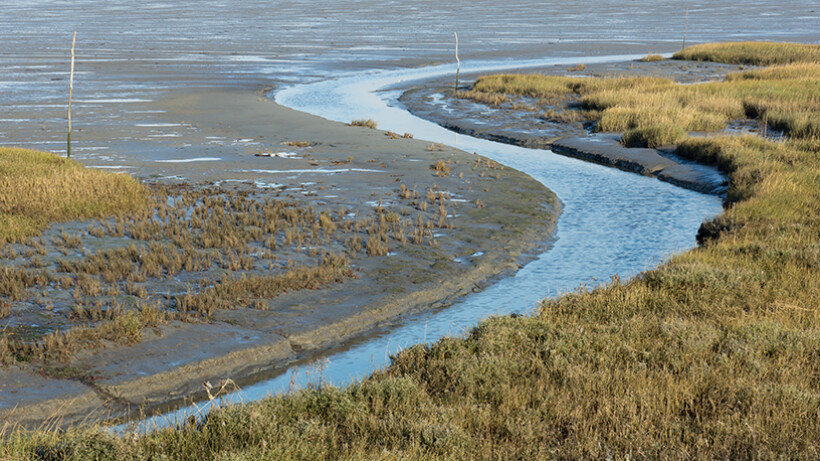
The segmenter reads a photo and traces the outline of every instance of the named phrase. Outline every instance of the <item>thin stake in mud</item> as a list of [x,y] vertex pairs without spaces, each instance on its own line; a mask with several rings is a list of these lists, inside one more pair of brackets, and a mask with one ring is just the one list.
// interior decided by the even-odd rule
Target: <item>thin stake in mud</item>
[[763,142],[763,154],[764,162],[767,160],[766,155],[767,142],[768,114],[768,110],[767,108],[764,112],[763,123],[763,136],[762,134]]
[[682,47],[681,51],[682,50],[686,48],[686,40],[688,33],[688,21],[689,9],[687,6],[685,16],[685,30],[683,38]]
[[71,51],[70,85],[69,95],[68,110],[68,122],[67,145],[67,157],[70,158],[71,154],[71,133],[72,129],[71,110],[73,94],[73,78],[74,74],[75,52],[76,35],[76,31],[74,31],[73,36]]
[[455,82],[454,95],[457,96],[458,92],[459,81],[460,65],[460,61],[458,55],[458,37],[457,32],[454,31],[455,41],[455,56],[457,63],[457,69],[455,78]]

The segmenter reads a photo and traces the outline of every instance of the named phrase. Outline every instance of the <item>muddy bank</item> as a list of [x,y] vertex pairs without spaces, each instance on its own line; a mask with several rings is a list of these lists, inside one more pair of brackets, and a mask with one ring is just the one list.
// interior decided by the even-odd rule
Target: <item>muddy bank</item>
[[619,143],[620,134],[601,134],[592,136],[560,138],[552,142],[549,148],[557,153],[648,176],[652,176],[682,187],[704,193],[718,195],[725,194],[728,188],[728,178],[712,166],[696,164],[674,156],[674,147],[663,149],[637,148],[627,148]]
[[[688,189],[710,194],[720,195],[726,192],[729,180],[713,166],[698,165],[673,155],[674,145],[657,149],[625,148],[617,142],[621,133],[592,133],[590,127],[580,120],[552,120],[534,108],[536,101],[521,97],[515,102],[496,105],[487,105],[467,99],[452,99],[452,82],[440,79],[404,92],[400,98],[401,104],[414,114],[454,131],[475,137],[537,149],[549,149],[557,153],[660,179]],[[722,64],[665,60],[654,62],[637,61],[601,64],[557,66],[525,71],[547,75],[565,75],[581,77],[630,76],[666,77],[685,84],[724,79],[726,73],[744,67]],[[468,76],[461,87],[467,90],[478,75]]]
[[[170,135],[170,140],[148,147],[138,142],[117,141],[110,149],[129,153],[109,159],[107,165],[149,181],[198,188],[219,184],[227,195],[247,192],[325,210],[345,210],[341,216],[367,216],[377,213],[432,219],[441,207],[444,226],[431,226],[430,234],[418,243],[388,240],[386,255],[355,254],[351,260],[354,277],[311,290],[290,291],[266,302],[265,308],[239,307],[217,310],[205,321],[188,322],[176,321],[143,331],[141,341],[127,346],[105,340],[98,349],[82,351],[66,361],[22,362],[0,369],[0,419],[36,427],[50,417],[69,424],[151,412],[204,393],[203,382],[217,385],[228,378],[243,385],[276,372],[292,361],[306,359],[349,338],[365,335],[375,326],[410,312],[446,305],[459,296],[481,288],[499,276],[514,272],[524,260],[548,246],[560,207],[557,197],[531,177],[472,154],[412,139],[388,136],[385,132],[328,121],[284,108],[260,96],[263,89],[202,88],[168,93],[154,102],[135,103],[154,118],[148,126],[134,128]],[[7,331],[17,328],[29,335],[36,324],[38,334],[72,325],[70,291],[54,286],[45,295],[32,293],[25,300],[12,302],[11,315],[3,321]],[[90,235],[87,223],[66,223],[47,230],[40,270],[59,272],[57,258],[81,260],[100,249],[128,245],[133,238]],[[146,278],[144,300],[161,304],[164,309],[175,310],[172,293],[181,291],[191,282],[184,272],[174,277]],[[112,137],[111,127],[87,127],[80,139],[104,139]],[[265,271],[256,262],[247,270],[209,269],[219,274],[256,275]],[[4,265],[25,265],[26,248],[19,246],[15,257],[7,256]],[[56,247],[65,232],[81,241],[77,248]],[[304,256],[298,249],[281,252],[277,261]],[[418,198],[406,198],[407,191],[418,191]],[[430,210],[420,210],[422,202],[429,204]],[[438,198],[428,202],[430,192]]]

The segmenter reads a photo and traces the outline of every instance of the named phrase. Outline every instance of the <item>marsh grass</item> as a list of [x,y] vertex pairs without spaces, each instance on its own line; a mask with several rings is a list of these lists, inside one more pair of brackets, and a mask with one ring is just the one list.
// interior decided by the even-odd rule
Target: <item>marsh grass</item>
[[452,168],[443,160],[439,160],[434,164],[429,167],[435,171],[435,175],[439,177],[445,177],[450,175]]
[[371,119],[355,119],[351,121],[350,125],[353,126],[365,127],[367,128],[376,129],[377,127],[377,123],[375,120]]
[[253,306],[260,302],[270,300],[282,293],[299,290],[316,289],[326,284],[343,281],[354,276],[349,259],[343,255],[326,254],[313,266],[304,265],[295,267],[280,275],[270,276],[261,275],[253,276],[225,277],[213,286],[176,297],[176,309],[183,312],[194,311],[210,317],[215,309],[233,309]]
[[782,43],[772,42],[732,42],[728,43],[714,43],[691,46],[674,54],[672,59],[684,60],[707,61],[735,64],[743,64],[764,66],[797,63],[820,63],[820,45],[812,44]]
[[546,108],[543,118],[559,121],[581,119],[592,120],[598,132],[625,132],[621,142],[628,146],[654,147],[679,143],[691,132],[715,132],[724,129],[731,120],[750,118],[793,137],[804,139],[820,139],[820,64],[796,63],[780,66],[729,74],[725,81],[691,85],[678,84],[668,79],[649,77],[579,78],[531,75],[495,75],[478,78],[472,92],[482,95],[474,98],[478,102],[509,101],[515,96],[535,98],[551,106],[562,99],[573,104],[559,103],[560,109]]
[[[2,245],[2,256],[7,259],[30,258],[31,264],[0,266],[0,317],[12,319],[17,326],[37,316],[36,308],[52,311],[52,327],[33,330],[14,326],[0,330],[0,363],[30,362],[47,374],[55,368],[50,363],[68,360],[79,351],[96,348],[105,340],[120,343],[136,342],[143,329],[174,321],[211,321],[214,310],[244,307],[269,308],[269,301],[283,292],[314,289],[356,277],[351,268],[351,258],[387,255],[392,244],[433,244],[433,221],[441,228],[452,228],[445,215],[417,210],[415,220],[411,214],[414,197],[406,188],[397,191],[400,214],[376,207],[370,216],[350,218],[347,210],[318,209],[251,189],[229,191],[216,187],[187,188],[154,186],[143,201],[147,205],[127,213],[88,223],[85,232],[55,232],[51,238],[27,238],[23,243]],[[189,281],[186,293],[171,296],[154,291],[180,276]],[[51,290],[68,290],[73,296],[51,299],[42,295]],[[450,200],[439,193],[432,201],[442,207]],[[95,239],[95,250],[86,249],[85,239]],[[112,237],[119,243],[113,246],[106,243]],[[65,162],[56,156],[46,159]]]
[[648,54],[648,55],[640,59],[643,62],[655,62],[664,60],[663,56],[656,54]]
[[7,365],[18,362],[62,362],[68,360],[76,351],[100,348],[104,340],[122,344],[133,344],[141,338],[143,330],[161,325],[177,317],[154,306],[142,303],[135,309],[124,310],[115,304],[105,307],[100,305],[87,309],[78,305],[74,310],[74,314],[78,320],[94,320],[98,322],[92,325],[78,325],[63,331],[53,331],[33,341],[19,339],[6,333],[0,336],[0,364]]
[[543,302],[535,316],[497,316],[483,321],[462,338],[449,338],[410,347],[393,358],[391,365],[359,383],[341,388],[319,384],[298,392],[213,411],[201,422],[163,429],[147,435],[122,438],[92,427],[65,432],[7,429],[0,455],[7,459],[29,459],[33,453],[48,459],[340,459],[817,459],[820,455],[820,359],[820,175],[820,141],[799,131],[786,140],[776,141],[756,136],[722,136],[683,139],[676,154],[717,166],[731,177],[725,213],[701,226],[698,246],[627,282],[618,279]]
[[23,149],[0,147],[0,242],[20,242],[31,236],[38,235],[50,222],[55,222],[94,218],[127,213],[148,207],[148,189],[127,175],[120,175],[84,167],[79,163],[47,153]]

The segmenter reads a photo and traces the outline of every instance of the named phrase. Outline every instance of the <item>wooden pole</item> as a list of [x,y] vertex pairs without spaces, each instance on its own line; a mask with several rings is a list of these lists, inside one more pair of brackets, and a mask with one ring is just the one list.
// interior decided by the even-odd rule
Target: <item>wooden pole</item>
[[460,66],[460,61],[458,55],[458,37],[457,32],[454,31],[455,41],[455,56],[457,63],[457,70],[455,80],[455,91],[454,96],[457,97],[458,93],[459,80]]
[[688,33],[688,21],[689,9],[687,6],[686,10],[685,19],[685,30],[683,38],[682,49],[682,50],[685,49],[686,45],[686,40]]
[[767,139],[768,117],[768,107],[764,113],[763,128],[763,150],[764,162],[766,161]]
[[75,59],[75,51],[76,35],[76,31],[74,31],[71,49],[71,54],[70,87],[68,107],[68,123],[67,146],[67,157],[70,158],[71,154],[71,137],[72,127],[71,110],[73,95],[73,82]]

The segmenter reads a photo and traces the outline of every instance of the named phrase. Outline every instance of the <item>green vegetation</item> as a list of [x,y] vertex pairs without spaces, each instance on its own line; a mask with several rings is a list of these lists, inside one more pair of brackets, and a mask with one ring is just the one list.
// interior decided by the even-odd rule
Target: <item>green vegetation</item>
[[673,59],[719,62],[733,64],[743,64],[767,66],[795,63],[820,63],[820,45],[770,42],[734,42],[732,43],[716,43],[691,46],[673,55]]
[[[603,286],[545,302],[535,317],[494,317],[476,326],[467,337],[414,346],[394,357],[392,365],[358,384],[342,388],[318,385],[304,391],[213,411],[203,422],[166,429],[141,437],[117,437],[93,427],[68,432],[8,430],[0,458],[29,459],[34,453],[41,459],[183,459],[212,460],[301,459],[567,459],[583,458],[812,459],[820,458],[820,327],[820,144],[816,131],[784,127],[789,140],[775,141],[755,136],[722,136],[682,139],[677,154],[716,165],[729,174],[731,184],[725,214],[703,225],[698,237],[701,245],[626,283],[616,279]],[[722,112],[707,110],[714,105],[741,108],[752,94],[770,109],[793,106],[815,122],[820,114],[811,101],[791,94],[816,95],[817,81],[808,76],[787,80],[782,75],[804,75],[791,67],[743,74],[686,95],[693,114]],[[652,120],[648,112],[681,110],[680,98],[655,96],[678,86],[658,79],[588,80],[607,91],[583,94],[612,98],[599,112],[618,108],[640,120]],[[646,92],[654,104],[639,104],[615,96],[643,97]]]
[[140,210],[148,205],[148,190],[131,177],[87,168],[76,162],[48,153],[16,148],[0,148],[0,242],[15,242],[40,233],[50,222],[95,218]]

